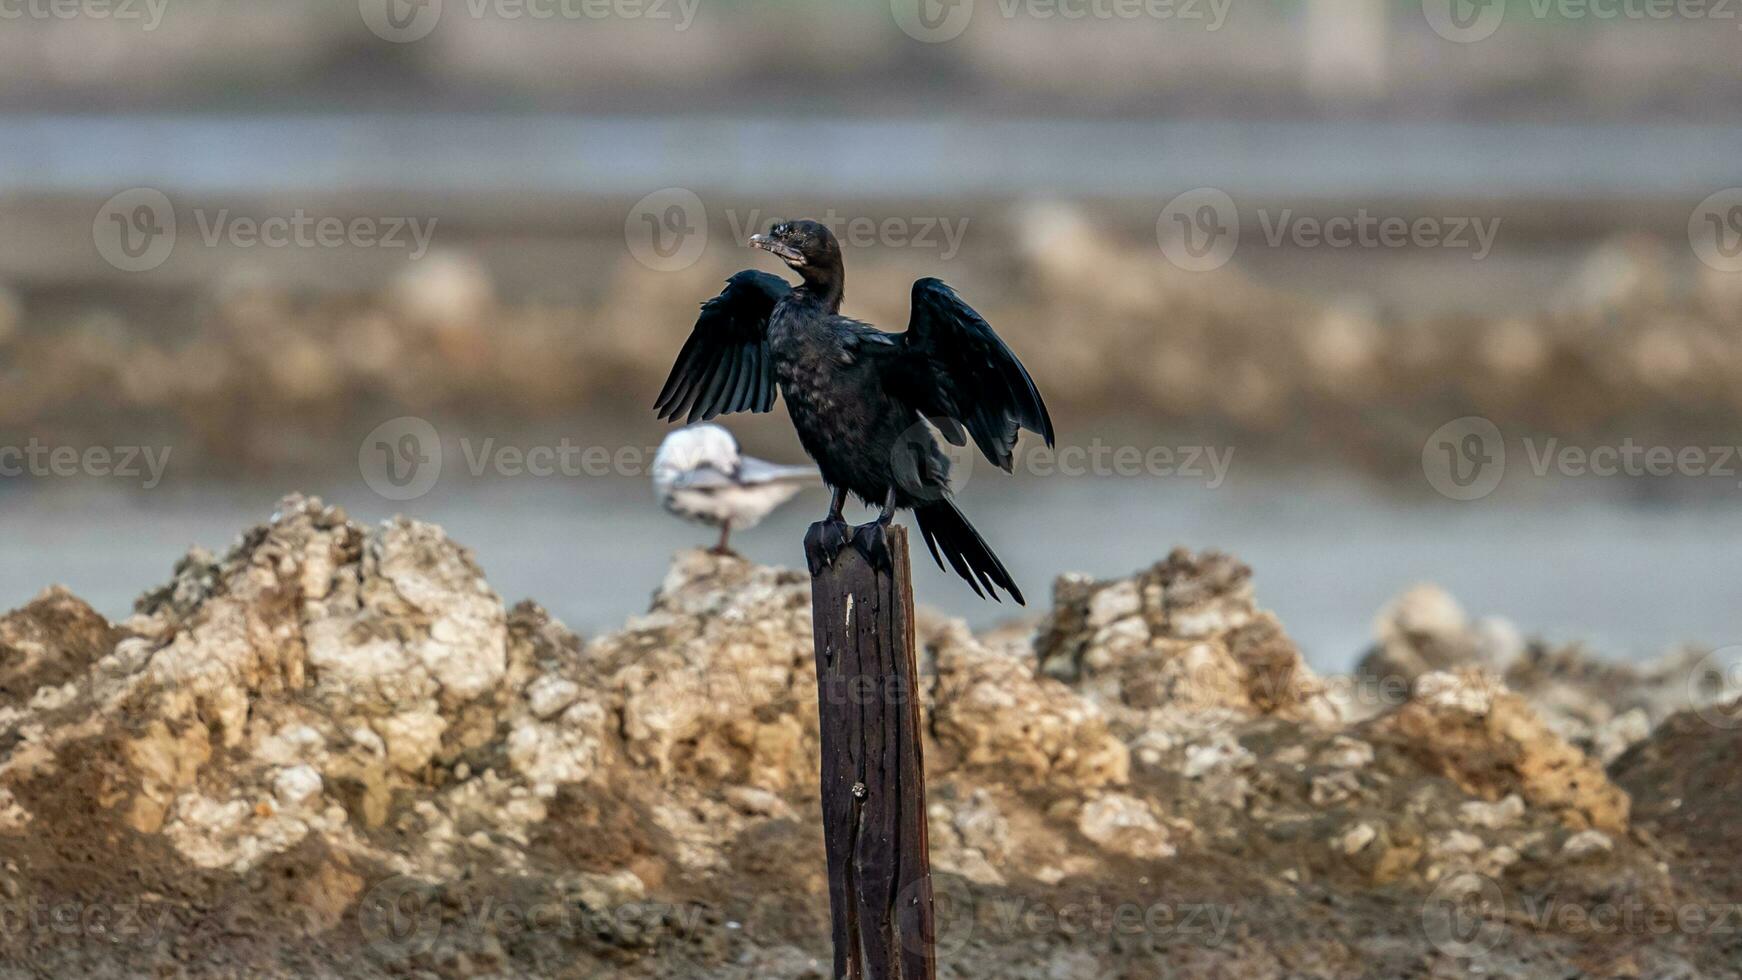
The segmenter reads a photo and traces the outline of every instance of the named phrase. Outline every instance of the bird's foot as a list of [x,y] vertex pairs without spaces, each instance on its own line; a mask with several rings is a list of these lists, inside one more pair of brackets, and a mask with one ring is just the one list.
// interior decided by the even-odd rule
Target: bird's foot
[[889,571],[892,566],[892,559],[887,540],[887,524],[880,520],[854,528],[852,542],[854,547],[876,570]]
[[805,549],[811,574],[814,576],[833,563],[848,542],[848,525],[840,519],[828,519],[811,525],[805,540]]
[[715,557],[739,559],[742,560],[742,556],[734,550],[728,547],[722,546],[716,546],[716,547],[708,549],[707,554]]

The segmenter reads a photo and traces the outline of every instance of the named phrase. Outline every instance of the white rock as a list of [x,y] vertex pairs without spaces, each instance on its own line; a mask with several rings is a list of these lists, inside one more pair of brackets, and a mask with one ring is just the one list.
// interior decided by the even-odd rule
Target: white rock
[[525,689],[529,708],[535,716],[541,719],[547,719],[563,711],[579,697],[581,692],[579,685],[569,679],[553,674],[547,674],[536,679]]
[[1561,848],[1561,856],[1570,859],[1577,859],[1600,853],[1610,853],[1613,848],[1613,842],[1607,834],[1594,829],[1580,832],[1568,838]]
[[1090,627],[1097,629],[1138,613],[1141,608],[1141,598],[1135,581],[1123,581],[1100,590],[1090,599],[1087,622]]
[[1319,754],[1320,765],[1349,769],[1367,766],[1374,761],[1375,755],[1372,745],[1364,741],[1346,736],[1339,735],[1334,738],[1329,746]]
[[1198,743],[1187,748],[1185,764],[1181,773],[1188,779],[1196,779],[1214,771],[1244,768],[1253,764],[1256,758],[1228,733],[1218,731],[1209,742]]
[[441,737],[448,724],[445,718],[431,708],[395,715],[376,721],[375,726],[385,743],[388,762],[402,772],[415,773],[421,771],[440,748]]
[[1078,828],[1085,837],[1104,848],[1136,857],[1153,859],[1173,856],[1176,852],[1165,829],[1145,801],[1123,794],[1109,794],[1085,804],[1079,817]]
[[1452,831],[1451,833],[1435,841],[1432,850],[1439,855],[1451,855],[1464,856],[1476,854],[1485,846],[1479,837],[1464,831]]
[[1339,848],[1345,855],[1353,855],[1361,851],[1370,843],[1377,838],[1377,831],[1371,824],[1361,822],[1341,836],[1338,841]]
[[310,802],[321,794],[323,787],[323,780],[319,773],[309,765],[298,765],[279,770],[274,780],[274,794],[280,804],[286,807],[298,807]]
[[1463,823],[1489,829],[1499,829],[1509,825],[1522,816],[1525,810],[1524,801],[1516,794],[1511,794],[1498,802],[1476,801],[1466,802],[1460,806],[1460,818]]

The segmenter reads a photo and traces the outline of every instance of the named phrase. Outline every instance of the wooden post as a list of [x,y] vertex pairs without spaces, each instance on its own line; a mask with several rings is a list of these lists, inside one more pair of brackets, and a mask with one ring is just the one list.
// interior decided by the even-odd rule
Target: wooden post
[[930,870],[909,554],[905,527],[896,524],[886,529],[891,567],[879,571],[850,544],[827,566],[811,553],[812,595],[821,741],[821,797],[829,880],[835,980],[935,980],[935,925]]

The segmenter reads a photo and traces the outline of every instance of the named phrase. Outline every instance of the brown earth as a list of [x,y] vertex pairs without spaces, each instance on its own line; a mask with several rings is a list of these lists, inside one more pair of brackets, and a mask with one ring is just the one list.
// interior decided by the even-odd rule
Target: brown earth
[[[123,622],[112,625],[57,591],[0,620],[7,688],[0,720],[0,967],[20,975],[504,976],[823,978],[828,923],[815,774],[817,743],[807,584],[801,574],[695,553],[679,554],[647,613],[583,641],[530,602],[506,608],[467,552],[433,526],[402,519],[365,529],[320,502],[293,497],[221,559],[197,550]],[[974,636],[961,623],[922,616],[930,812],[943,977],[1033,978],[1518,976],[1736,977],[1737,834],[1725,828],[1742,778],[1726,689],[1686,685],[1646,701],[1656,732],[1580,724],[1602,712],[1584,661],[1527,654],[1546,702],[1505,686],[1506,664],[1452,656],[1425,673],[1319,678],[1303,663],[1276,619],[1254,605],[1251,572],[1227,555],[1175,553],[1153,568],[1111,583],[1065,576],[1040,627]],[[1415,595],[1382,614],[1379,649],[1403,663],[1409,646],[1474,649],[1454,602]],[[1606,773],[1597,747],[1613,745],[1620,757]]]

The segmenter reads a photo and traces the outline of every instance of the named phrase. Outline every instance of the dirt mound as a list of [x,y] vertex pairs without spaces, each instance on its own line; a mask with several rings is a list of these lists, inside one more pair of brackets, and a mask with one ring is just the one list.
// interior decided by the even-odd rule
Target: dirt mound
[[[119,625],[57,591],[0,621],[8,697],[0,706],[0,957],[9,968],[60,975],[364,975],[823,978],[828,917],[817,809],[815,691],[807,583],[802,575],[697,553],[678,555],[647,613],[585,642],[530,602],[506,608],[468,552],[435,527],[403,518],[367,529],[317,501],[294,497],[222,558],[196,550]],[[1637,801],[1631,830],[1625,791],[1491,675],[1425,673],[1399,702],[1356,714],[1303,665],[1276,621],[1253,604],[1248,570],[1226,556],[1179,553],[1130,579],[1101,583],[1066,577],[1035,645],[930,617],[923,630],[931,827],[943,962],[960,973],[1001,977],[1426,975],[1476,968],[1512,976],[1669,975],[1685,965],[1728,977],[1708,938],[1683,929],[1649,937],[1535,911],[1671,907],[1707,884],[1657,842],[1677,836],[1705,865],[1734,852],[1730,836],[1693,840],[1732,800],[1722,751],[1712,747],[1672,791],[1668,765],[1698,733],[1672,724],[1617,769]]]

